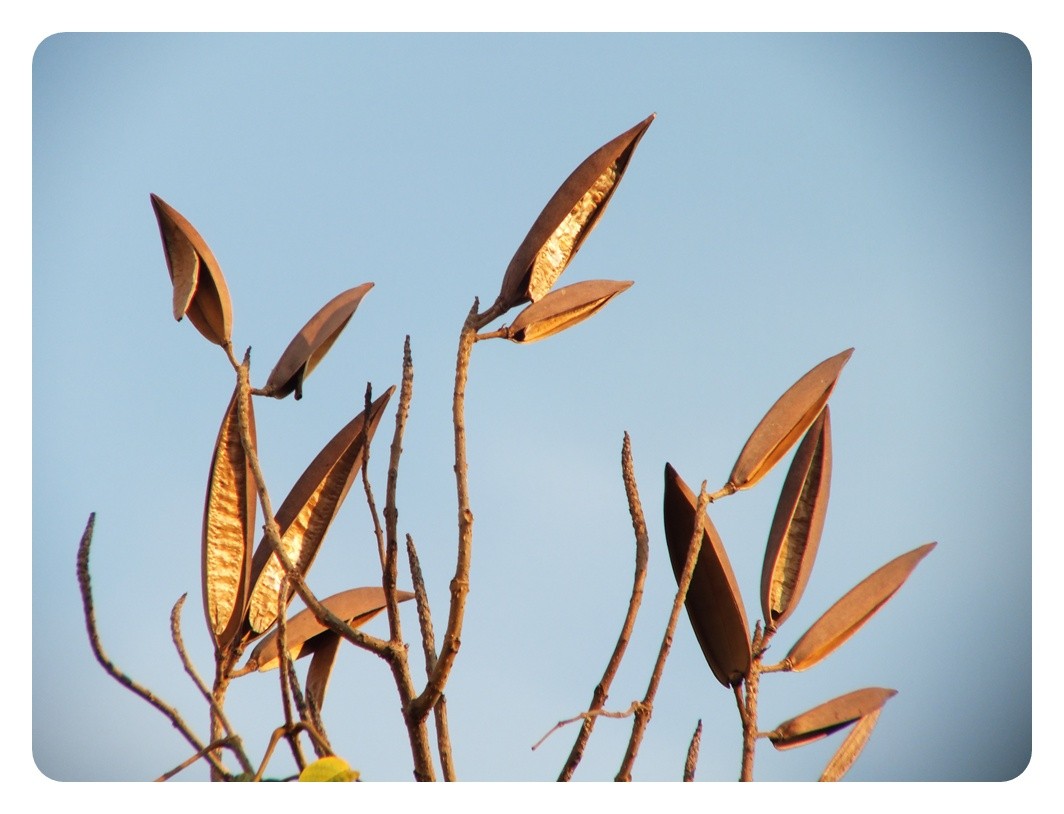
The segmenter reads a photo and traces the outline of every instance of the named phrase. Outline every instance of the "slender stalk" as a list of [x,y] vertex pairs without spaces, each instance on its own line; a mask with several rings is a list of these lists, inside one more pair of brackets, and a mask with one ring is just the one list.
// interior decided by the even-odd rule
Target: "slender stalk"
[[695,778],[700,742],[702,731],[702,722],[700,718],[690,743],[686,760],[683,777],[684,782],[693,782]]

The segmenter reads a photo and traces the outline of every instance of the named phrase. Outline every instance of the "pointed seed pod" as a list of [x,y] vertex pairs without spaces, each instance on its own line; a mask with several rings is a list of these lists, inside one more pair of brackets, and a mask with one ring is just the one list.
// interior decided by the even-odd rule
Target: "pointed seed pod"
[[881,708],[861,717],[835,753],[819,779],[820,782],[835,782],[839,780],[847,773],[861,753],[877,723],[882,710]]
[[897,694],[897,690],[882,688],[865,688],[833,699],[781,724],[767,735],[777,750],[784,750],[808,744],[831,734],[878,710],[892,697]]
[[734,491],[752,487],[781,459],[813,423],[825,405],[836,384],[841,371],[853,352],[851,348],[820,363],[802,377],[777,400],[755,429],[738,457],[725,488]]
[[[736,686],[748,672],[751,660],[749,633],[742,599],[721,539],[707,514],[703,519],[703,541],[685,602],[691,623],[706,660],[715,677],[724,686]],[[696,523],[697,498],[670,464],[666,464],[665,473],[664,518],[666,540],[674,573],[679,582],[683,571]]]
[[318,635],[322,642],[314,651],[307,673],[305,685],[307,703],[316,709],[320,713],[322,709],[327,686],[341,641],[340,635],[332,631],[326,631]]
[[551,198],[516,251],[506,271],[498,299],[508,308],[529,301],[535,302],[546,295],[596,225],[621,179],[639,141],[655,118],[654,114],[598,149],[578,166]]
[[792,670],[800,671],[815,665],[839,647],[859,630],[901,587],[919,563],[937,545],[933,541],[896,558],[877,570],[852,589],[823,614],[792,647],[784,663]]
[[366,283],[343,292],[332,299],[313,316],[292,340],[271,372],[265,388],[269,395],[281,399],[294,391],[296,400],[302,398],[302,384],[325,355],[352,317],[365,294],[373,287],[374,283]]
[[[238,413],[239,385],[231,399],[218,434],[209,475],[204,513],[202,537],[202,571],[204,607],[209,628],[218,651],[225,649],[238,633],[245,613],[249,593],[252,552],[254,543],[257,491],[255,479],[241,440]],[[251,398],[246,405],[252,444],[256,437]]]
[[186,315],[197,330],[208,340],[221,346],[230,342],[232,317],[229,292],[218,262],[202,237],[183,216],[156,195],[151,194],[151,201],[160,229],[166,262],[173,286],[173,315],[178,322]]
[[799,446],[786,477],[776,509],[768,539],[762,573],[761,598],[764,619],[769,630],[778,627],[794,610],[803,593],[814,563],[820,540],[830,491],[831,457],[830,418],[829,409],[826,405]]
[[633,285],[632,281],[591,280],[574,284],[551,292],[541,299],[525,308],[518,316],[508,330],[508,338],[517,343],[531,343],[560,332],[587,319],[596,313],[611,299]]
[[[362,412],[336,434],[306,469],[276,512],[282,547],[301,573],[305,575],[317,553],[332,520],[343,501],[361,465],[365,449],[371,441],[389,398],[395,390],[394,385],[371,405],[368,416]],[[249,602],[248,617],[251,631],[256,634],[264,632],[276,619],[280,587],[284,568],[267,540],[262,539],[255,552],[252,568],[252,589]]]
[[[361,587],[334,594],[321,602],[325,607],[352,627],[361,627],[386,609],[386,598],[384,590],[379,587]],[[319,621],[310,609],[304,609],[291,617],[286,623],[286,646],[293,660],[317,653],[323,647],[328,646],[330,635],[337,635]],[[254,649],[249,658],[248,667],[262,672],[277,668],[280,659],[277,644],[278,630],[273,630]],[[413,598],[415,594],[404,591],[396,591],[398,601],[403,602]]]

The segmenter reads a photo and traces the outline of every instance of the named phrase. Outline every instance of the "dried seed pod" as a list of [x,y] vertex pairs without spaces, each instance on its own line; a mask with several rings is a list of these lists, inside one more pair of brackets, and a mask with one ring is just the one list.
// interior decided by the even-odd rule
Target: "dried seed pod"
[[843,368],[853,352],[851,348],[820,363],[802,377],[777,400],[755,429],[738,457],[725,488],[731,492],[752,487],[781,459],[812,424],[825,406]]
[[777,628],[792,613],[803,593],[814,563],[821,536],[830,490],[831,460],[830,409],[826,406],[807,432],[795,455],[784,483],[770,530],[762,572],[761,599],[764,619],[769,629]]
[[[238,413],[239,385],[231,399],[218,434],[211,465],[205,503],[202,537],[202,570],[204,607],[208,624],[217,649],[225,649],[238,633],[245,613],[250,583],[252,552],[254,541],[257,491],[255,479],[241,440]],[[252,444],[256,437],[252,403],[249,397],[246,406]]]
[[656,117],[652,115],[598,149],[580,164],[553,195],[518,248],[506,271],[498,299],[508,308],[530,301],[534,302],[546,295],[597,223],[622,177],[640,139]]
[[[302,574],[306,575],[336,512],[343,501],[361,465],[365,449],[371,441],[389,398],[394,391],[394,386],[372,404],[368,415],[361,413],[345,426],[322,450],[307,468],[276,512],[276,520],[285,552]],[[255,552],[252,568],[252,589],[249,602],[248,617],[251,631],[256,634],[265,631],[276,619],[281,579],[284,575],[284,568],[267,540],[263,538]]]
[[325,355],[352,317],[365,294],[373,287],[374,283],[366,283],[343,292],[332,299],[313,316],[292,340],[271,372],[265,388],[267,394],[276,398],[283,398],[294,391],[296,400],[302,398],[302,384]]
[[218,345],[226,345],[230,342],[232,317],[229,292],[218,262],[202,237],[183,216],[155,194],[151,194],[151,202],[159,225],[167,265],[173,286],[173,315],[179,322],[186,314],[190,321],[205,338]]
[[519,343],[529,343],[551,336],[591,317],[611,299],[633,285],[632,281],[591,280],[578,283],[553,291],[524,309],[508,329],[507,338]]
[[881,712],[881,708],[861,717],[857,722],[854,728],[847,736],[826,767],[818,781],[822,782],[835,782],[841,779],[852,766],[861,753],[877,723]]
[[[386,598],[384,590],[379,587],[363,587],[348,590],[331,596],[321,602],[325,607],[352,627],[360,627],[386,609]],[[323,647],[328,647],[330,635],[336,635],[319,621],[310,609],[304,609],[291,617],[286,623],[286,647],[293,660],[317,653]],[[274,630],[262,639],[250,655],[247,667],[263,672],[275,668],[279,663],[279,654],[277,644],[278,631]],[[398,601],[402,602],[413,598],[415,594],[404,591],[396,591]]]
[[[725,687],[738,685],[749,670],[751,659],[749,632],[742,599],[721,539],[707,514],[703,519],[703,541],[685,602],[691,623],[708,664],[715,677]],[[679,582],[682,574],[696,523],[697,498],[669,463],[665,466],[664,518],[666,539],[674,574]]]
[[815,622],[790,650],[784,662],[789,669],[799,671],[815,665],[839,647],[860,629],[901,587],[921,560],[935,547],[936,543],[931,542],[898,557],[877,570],[848,592]]
[[329,678],[339,649],[341,638],[338,634],[332,631],[326,631],[318,635],[322,642],[315,650],[312,656],[305,683],[307,702],[320,712],[322,708]]
[[785,750],[813,742],[833,733],[878,710],[892,697],[897,694],[897,690],[882,688],[865,688],[833,699],[781,724],[767,735],[777,750]]

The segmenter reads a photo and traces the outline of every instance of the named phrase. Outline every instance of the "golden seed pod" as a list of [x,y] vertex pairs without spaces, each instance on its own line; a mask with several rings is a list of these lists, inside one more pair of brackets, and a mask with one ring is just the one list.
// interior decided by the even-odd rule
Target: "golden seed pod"
[[574,284],[551,292],[541,299],[525,308],[514,321],[507,331],[507,338],[519,343],[531,343],[560,332],[587,319],[596,313],[610,300],[633,285],[632,281],[591,280]]
[[[336,593],[321,602],[325,607],[349,625],[356,628],[368,622],[386,609],[386,595],[382,587],[362,587]],[[318,653],[321,649],[329,646],[331,637],[336,635],[317,619],[312,610],[304,609],[286,621],[286,647],[293,660]],[[277,643],[278,633],[276,628],[263,638],[250,655],[247,667],[262,672],[276,668],[280,661]],[[413,598],[415,594],[404,591],[396,591],[398,601],[403,602]]]
[[833,699],[781,724],[767,735],[776,749],[784,750],[804,745],[816,741],[852,724],[863,717],[877,711],[892,697],[897,694],[897,690],[882,688],[865,688]]
[[[371,441],[389,398],[395,390],[394,385],[371,405],[368,417],[362,412],[336,434],[306,469],[276,512],[276,519],[285,553],[303,575],[307,573],[330,525],[361,466],[365,449]],[[284,568],[267,540],[263,539],[256,549],[252,566],[252,589],[249,602],[248,620],[253,634],[263,633],[276,619],[281,580],[284,575]]]
[[861,717],[831,759],[819,779],[820,782],[835,782],[841,779],[848,771],[861,753],[877,723],[881,712],[881,708]]
[[[218,651],[225,649],[237,635],[242,624],[249,592],[252,554],[254,541],[257,491],[255,479],[242,443],[238,415],[239,385],[231,399],[217,437],[208,480],[202,532],[202,571],[204,607],[209,628]],[[246,404],[251,440],[255,443],[256,433],[251,398]]]
[[498,300],[508,308],[530,301],[534,302],[546,295],[596,225],[621,179],[640,139],[656,117],[652,115],[598,149],[580,164],[553,195],[518,248],[505,273]]
[[898,557],[872,573],[840,599],[812,625],[791,649],[784,662],[790,670],[800,671],[809,668],[822,660],[853,636],[901,587],[922,559],[935,547],[936,543],[931,542]]
[[[709,517],[704,515],[703,540],[685,602],[689,618],[708,665],[716,678],[724,686],[736,686],[748,672],[751,660],[750,640],[743,602],[723,544]],[[666,539],[674,574],[680,580],[696,524],[697,498],[668,462],[665,469],[664,517]]]
[[218,262],[202,237],[184,217],[155,194],[151,194],[151,201],[160,229],[166,262],[173,286],[173,315],[178,322],[187,315],[190,321],[205,338],[218,345],[228,345],[231,335],[232,314],[229,292]]
[[752,487],[781,459],[812,424],[825,406],[843,368],[853,352],[851,348],[820,363],[802,377],[779,398],[757,426],[738,457],[725,488],[731,492]]
[[357,770],[353,770],[347,762],[341,758],[334,755],[330,755],[319,759],[307,765],[299,775],[299,782],[353,782],[359,780],[360,774]]
[[296,401],[302,398],[302,384],[328,351],[350,320],[364,296],[373,287],[374,283],[366,283],[343,292],[332,299],[313,316],[292,340],[271,372],[265,388],[266,394],[276,398],[284,398],[294,390]]
[[814,563],[821,536],[828,503],[832,462],[829,407],[825,406],[819,417],[807,432],[795,455],[785,480],[770,529],[762,572],[761,591],[762,608],[766,625],[771,629],[778,627],[793,612],[803,593]]

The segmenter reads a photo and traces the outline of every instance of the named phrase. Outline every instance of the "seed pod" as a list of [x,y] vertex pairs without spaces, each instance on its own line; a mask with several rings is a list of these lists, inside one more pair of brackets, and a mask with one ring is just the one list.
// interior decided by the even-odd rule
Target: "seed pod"
[[877,723],[881,712],[881,708],[861,717],[857,722],[854,728],[847,736],[826,767],[818,781],[822,782],[835,782],[841,779],[852,766],[861,753]]
[[295,391],[296,401],[302,398],[302,384],[325,355],[352,317],[365,294],[373,287],[374,283],[366,283],[343,292],[332,299],[313,316],[292,340],[271,372],[265,388],[266,394],[280,399]]
[[813,423],[825,405],[837,381],[843,367],[854,352],[851,348],[820,363],[802,377],[777,400],[755,429],[738,457],[725,488],[731,492],[752,487],[781,459]]
[[320,712],[322,708],[329,678],[339,649],[341,638],[338,634],[332,631],[326,631],[318,635],[321,642],[312,655],[305,683],[307,703]]
[[[736,686],[748,672],[751,660],[750,640],[743,602],[723,544],[709,517],[705,515],[703,519],[703,540],[685,602],[690,621],[708,664],[715,677],[724,686]],[[697,498],[670,464],[666,464],[665,475],[664,518],[666,539],[674,574],[679,582],[683,572],[696,521]]]
[[762,573],[761,598],[764,619],[769,629],[777,628],[795,609],[803,593],[814,563],[820,540],[830,491],[831,457],[830,418],[829,409],[826,405],[815,423],[811,426],[796,453],[785,480],[769,534]]
[[[202,530],[202,570],[204,607],[209,628],[218,651],[225,649],[237,634],[244,617],[250,584],[252,549],[254,544],[257,490],[255,479],[241,440],[238,413],[239,385],[231,399],[218,434],[209,475]],[[250,397],[246,406],[252,444],[256,437],[252,405]]]
[[[331,596],[321,602],[325,607],[352,627],[360,627],[386,609],[386,598],[384,590],[379,587],[363,587],[348,590]],[[328,646],[331,631],[317,619],[312,610],[304,609],[290,618],[286,625],[286,647],[293,660],[317,653],[323,647]],[[262,672],[276,668],[280,662],[277,644],[278,631],[274,630],[262,639],[252,652],[247,667]],[[396,591],[398,602],[406,601],[414,597],[412,593],[404,591]]]
[[186,219],[159,197],[151,194],[151,201],[159,225],[167,265],[173,286],[173,315],[179,322],[186,314],[190,321],[205,338],[218,345],[226,345],[230,342],[232,317],[229,293],[219,265],[205,241]]
[[534,302],[546,295],[596,225],[621,179],[639,141],[656,116],[652,115],[598,149],[578,166],[551,198],[516,251],[506,271],[498,299],[508,308],[530,301]]
[[799,671],[809,668],[825,658],[853,635],[898,591],[918,564],[937,545],[933,541],[896,558],[877,570],[848,592],[815,622],[790,650],[784,662],[789,669]]
[[632,281],[591,280],[578,283],[553,291],[524,309],[508,329],[507,338],[519,343],[529,343],[551,336],[591,317],[616,295],[632,286]]
[[897,690],[881,688],[865,688],[833,699],[781,724],[767,735],[777,750],[785,750],[813,742],[833,733],[878,710],[892,697],[897,694]]
[[[285,553],[301,573],[306,574],[336,513],[343,501],[361,465],[365,449],[370,442],[393,390],[394,386],[371,405],[368,418],[362,412],[345,426],[322,450],[307,468],[276,512],[276,519]],[[284,575],[284,568],[267,540],[263,539],[256,548],[252,568],[252,589],[249,604],[249,623],[252,632],[257,634],[266,630],[276,619],[281,579]]]

